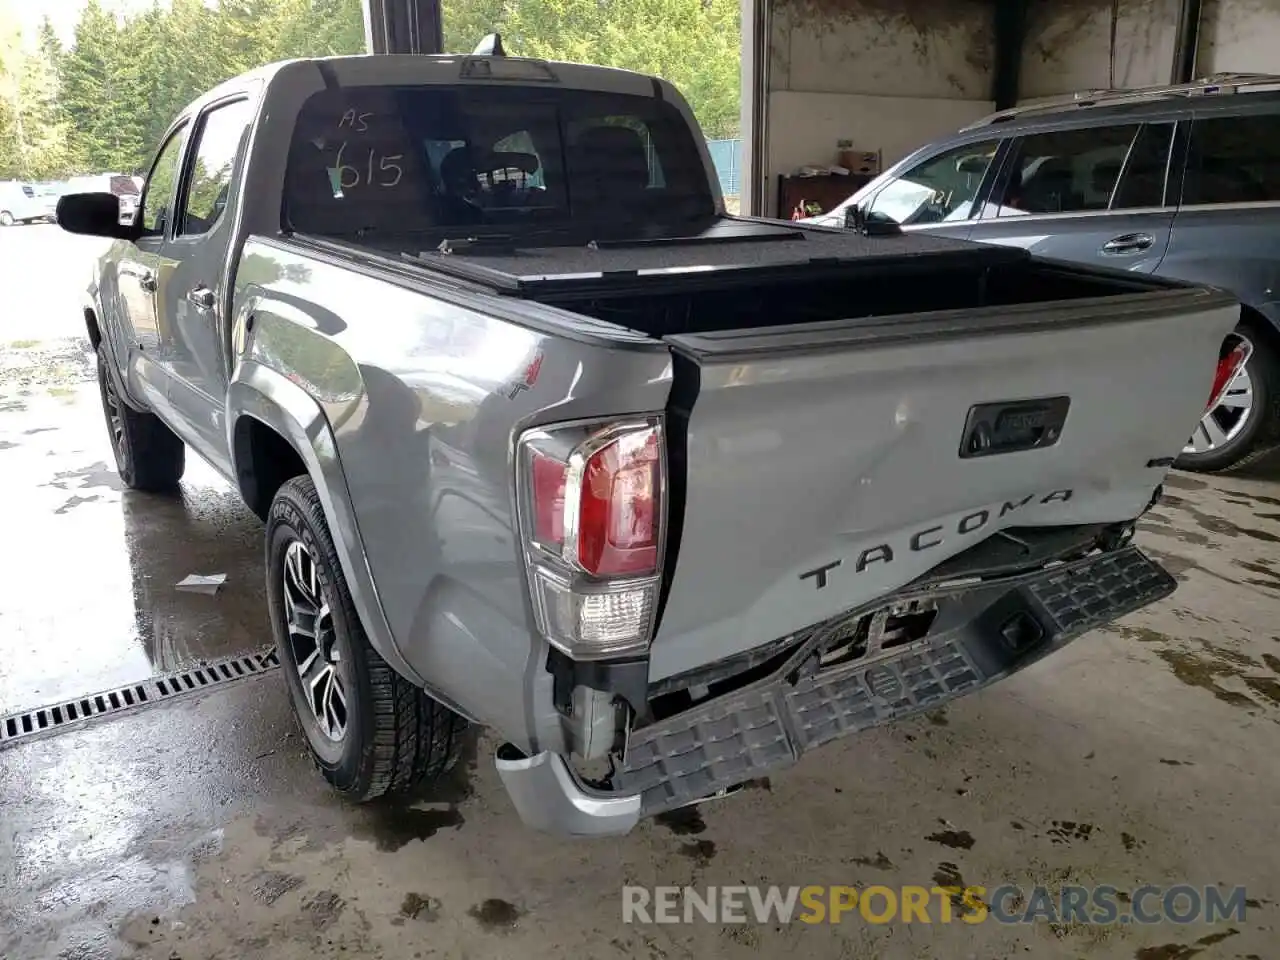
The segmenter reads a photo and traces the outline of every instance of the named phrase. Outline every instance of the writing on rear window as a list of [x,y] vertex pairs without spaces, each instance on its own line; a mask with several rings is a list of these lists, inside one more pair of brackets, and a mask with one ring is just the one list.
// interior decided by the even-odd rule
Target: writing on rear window
[[300,112],[290,147],[285,192],[286,227],[324,235],[407,234],[433,230],[449,234],[492,226],[512,234],[527,226],[589,222],[625,224],[708,215],[715,210],[701,155],[687,123],[676,108],[658,98],[522,87],[372,87],[330,89],[311,96]]

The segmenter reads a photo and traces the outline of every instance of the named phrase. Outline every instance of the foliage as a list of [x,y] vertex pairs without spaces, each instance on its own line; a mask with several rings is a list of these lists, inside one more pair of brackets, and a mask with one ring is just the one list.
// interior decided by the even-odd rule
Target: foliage
[[[81,12],[71,45],[64,50],[47,20],[31,43],[23,44],[16,26],[0,22],[0,178],[47,179],[83,172],[145,173],[172,118],[192,100],[225,79],[267,62],[286,58],[363,52],[365,44],[361,0],[156,0],[153,7],[121,17],[101,0],[90,0]],[[469,52],[487,32],[500,31],[509,53],[617,66],[662,75],[676,84],[690,101],[707,136],[717,138],[737,136],[739,91],[739,0],[443,0],[446,51]]]
[[14,24],[0,22],[0,179],[38,179],[65,168],[69,164],[68,141],[68,126],[59,108],[57,62],[61,52],[56,36],[47,21],[40,26],[38,51],[31,53],[24,49],[20,32]]

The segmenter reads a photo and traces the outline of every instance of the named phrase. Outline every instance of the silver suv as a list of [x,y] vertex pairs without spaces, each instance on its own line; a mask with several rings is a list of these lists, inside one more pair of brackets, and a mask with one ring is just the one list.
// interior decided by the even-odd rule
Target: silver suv
[[890,218],[908,229],[1026,248],[1039,255],[1210,284],[1230,291],[1244,304],[1240,325],[1223,346],[1217,382],[1230,381],[1219,403],[1205,414],[1177,462],[1180,467],[1209,471],[1241,466],[1280,443],[1280,75],[1220,75],[1190,84],[1121,91],[1089,91],[1064,100],[998,112],[912,154],[813,223],[842,224],[849,210],[860,207],[869,218]]

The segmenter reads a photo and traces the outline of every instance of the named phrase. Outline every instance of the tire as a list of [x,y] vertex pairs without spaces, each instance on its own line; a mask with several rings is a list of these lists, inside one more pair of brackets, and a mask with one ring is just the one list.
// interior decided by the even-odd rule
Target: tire
[[10,211],[4,210],[0,210],[0,226],[4,226],[6,227],[14,225],[15,220]]
[[119,475],[129,489],[156,493],[173,491],[177,488],[185,469],[185,445],[154,413],[135,410],[121,399],[109,370],[104,348],[97,350],[97,373],[104,414]]
[[[1233,381],[1223,404],[1206,414],[1196,426],[1195,432],[1174,465],[1181,469],[1202,472],[1217,472],[1241,468],[1259,459],[1280,444],[1280,359],[1267,340],[1248,324],[1241,323],[1224,345],[1224,350],[1238,339],[1246,340],[1252,348],[1242,376]],[[1247,409],[1238,408],[1244,397],[1250,397]],[[1214,442],[1216,437],[1226,437],[1220,442]]]
[[372,647],[355,610],[313,481],[304,475],[286,482],[276,494],[267,516],[266,541],[267,593],[274,637],[294,709],[317,767],[336,791],[359,803],[388,794],[404,793],[444,775],[454,766],[461,752],[467,722],[395,672]]

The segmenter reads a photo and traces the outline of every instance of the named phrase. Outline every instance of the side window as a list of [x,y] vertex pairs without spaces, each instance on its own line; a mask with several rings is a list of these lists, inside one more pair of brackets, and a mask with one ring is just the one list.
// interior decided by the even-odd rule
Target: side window
[[1113,192],[1111,208],[1116,210],[1163,206],[1165,202],[1165,185],[1174,124],[1170,123],[1145,124],[1125,161],[1119,184]]
[[197,134],[195,155],[177,234],[188,236],[206,233],[218,222],[226,205],[234,166],[251,120],[251,107],[248,101],[241,100],[216,107],[206,113]]
[[1274,115],[1249,116],[1196,119],[1193,124],[1182,198],[1183,204],[1218,204],[1267,201],[1280,201],[1280,119]]
[[1000,217],[1040,214],[1098,211],[1108,209],[1119,175],[1140,128],[1139,123],[1115,126],[1050,132],[1022,137],[1015,143],[1012,164],[995,214]]
[[903,225],[922,224],[964,220],[969,218],[983,180],[999,146],[999,139],[963,145],[923,161],[888,183],[875,194],[867,213],[882,214]]
[[146,182],[139,222],[147,233],[154,234],[162,233],[171,217],[171,209],[179,176],[182,151],[187,127],[185,124],[176,130],[160,149]]

